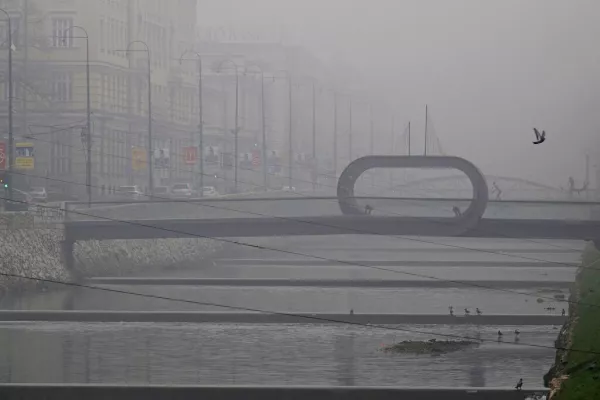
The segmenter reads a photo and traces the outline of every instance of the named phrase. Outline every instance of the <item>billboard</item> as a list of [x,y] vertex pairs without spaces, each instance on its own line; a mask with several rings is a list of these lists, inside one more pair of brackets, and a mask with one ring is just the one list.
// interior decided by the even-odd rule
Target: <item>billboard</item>
[[34,170],[34,147],[33,143],[25,142],[16,143],[15,150],[15,168],[23,170]]
[[135,171],[139,171],[143,170],[147,168],[147,152],[145,148],[134,147],[132,150],[132,169]]
[[158,148],[154,150],[154,156],[153,163],[155,169],[166,169],[170,168],[170,153],[169,148]]
[[190,147],[184,147],[182,152],[184,159],[184,163],[187,165],[195,165],[197,161],[198,149],[199,148],[192,146],[188,146]]

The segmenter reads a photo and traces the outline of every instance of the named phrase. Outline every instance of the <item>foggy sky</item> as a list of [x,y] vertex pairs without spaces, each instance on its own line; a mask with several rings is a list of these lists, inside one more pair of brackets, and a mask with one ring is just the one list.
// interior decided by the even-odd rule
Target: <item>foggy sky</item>
[[[230,25],[283,24],[299,42],[310,48],[326,62],[337,69],[352,68],[362,74],[368,87],[382,103],[393,107],[398,121],[403,123],[411,120],[414,134],[423,136],[424,104],[429,104],[436,131],[447,153],[462,156],[472,161],[486,173],[520,177],[563,186],[570,175],[583,180],[585,151],[592,153],[592,164],[600,164],[600,96],[599,92],[600,52],[596,38],[600,37],[600,2],[596,0],[334,0],[199,0],[200,23],[207,25]],[[534,126],[547,131],[548,141],[540,146],[532,145]]]

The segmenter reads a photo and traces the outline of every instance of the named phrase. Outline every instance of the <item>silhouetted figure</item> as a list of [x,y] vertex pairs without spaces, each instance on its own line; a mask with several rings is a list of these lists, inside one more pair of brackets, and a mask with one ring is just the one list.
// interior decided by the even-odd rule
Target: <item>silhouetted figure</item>
[[462,212],[461,212],[460,208],[459,208],[456,206],[454,206],[453,209],[452,209],[455,215],[455,217],[460,217],[462,216]]
[[498,334],[498,337],[502,337],[503,335],[503,333],[499,330],[497,334]]
[[365,207],[365,214],[367,215],[371,215],[372,211],[373,211],[373,207],[368,204]]
[[354,311],[352,308],[350,311],[350,315],[354,315]]
[[566,314],[566,312],[564,308],[563,307],[561,314],[563,316],[567,315]]
[[454,311],[453,306],[449,306],[449,314],[452,316],[454,316]]
[[518,382],[516,386],[514,387],[518,390],[521,390],[523,385],[523,380],[521,377]]
[[478,308],[476,308],[476,311],[477,315],[480,315],[478,316],[482,315],[482,311]]
[[514,333],[515,333],[515,336],[519,336],[520,332],[517,328]]

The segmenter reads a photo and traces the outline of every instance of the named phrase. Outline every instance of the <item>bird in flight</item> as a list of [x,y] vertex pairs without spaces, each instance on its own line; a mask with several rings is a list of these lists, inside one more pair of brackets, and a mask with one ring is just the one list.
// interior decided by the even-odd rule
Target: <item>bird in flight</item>
[[535,127],[534,129],[533,127],[536,138],[536,141],[533,142],[533,144],[539,144],[544,142],[545,140],[545,131],[542,131],[541,135],[538,130]]

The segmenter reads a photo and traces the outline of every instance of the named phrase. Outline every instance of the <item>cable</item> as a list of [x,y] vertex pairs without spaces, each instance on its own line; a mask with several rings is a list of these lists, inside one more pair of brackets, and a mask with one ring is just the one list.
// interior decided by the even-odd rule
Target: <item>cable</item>
[[[69,210],[68,212],[77,214],[125,224],[191,236],[204,239],[209,239],[226,243],[238,245],[261,250],[267,250],[292,255],[302,256],[329,262],[354,266],[412,276],[446,282],[450,282],[477,288],[538,298],[555,301],[555,299],[549,297],[516,291],[508,289],[491,287],[463,281],[458,281],[446,279],[420,274],[394,270],[387,268],[374,266],[347,261],[331,259],[326,257],[319,256],[296,252],[290,250],[276,249],[258,245],[220,238],[218,238],[170,229],[158,227],[134,221],[121,220],[113,218],[95,215],[73,210]],[[587,305],[593,307],[600,307],[600,305],[595,305],[567,300],[565,302],[572,304]],[[547,261],[528,257],[520,256],[515,257],[538,261]],[[482,250],[483,252],[487,253],[498,254],[492,251]],[[13,200],[13,202],[25,204],[27,202]],[[553,262],[557,264],[572,266],[564,263]],[[311,222],[298,221],[309,224],[315,224]],[[417,239],[411,239],[418,242],[424,242]],[[44,208],[52,208],[48,206],[40,206]],[[8,200],[9,199],[0,197],[0,199]],[[598,258],[592,265],[600,260]],[[67,210],[59,208],[60,210],[67,211]],[[457,247],[455,246],[449,245],[449,247]],[[468,249],[473,251],[478,249]]]
[[[545,245],[549,247],[553,247],[571,250],[575,251],[576,249],[571,248],[550,243],[544,243],[536,241],[529,239],[522,239],[531,243],[532,243]],[[384,209],[384,211],[388,211],[386,215],[402,217],[406,217],[406,215],[395,213],[389,211]],[[238,182],[249,185],[257,187],[262,187],[262,185],[252,183],[238,180]],[[125,159],[131,161],[132,159],[126,156],[112,155],[112,157],[117,158]],[[37,138],[31,138],[32,140],[36,140],[49,143],[55,143],[55,141],[47,141]],[[85,149],[83,147],[79,148],[79,147],[71,145],[66,145],[64,146],[76,148],[83,151]],[[294,192],[290,192],[296,195],[302,197],[310,198],[312,196],[305,196],[301,194]],[[204,176],[209,177],[214,177],[210,174],[201,174]],[[221,180],[227,181],[228,179],[224,177],[220,177]],[[507,238],[512,238],[512,237],[505,235],[500,236]],[[242,169],[243,170],[248,170],[253,172],[257,172],[250,169]],[[71,182],[69,183],[79,184],[75,182]],[[417,204],[416,199],[413,203]],[[96,151],[95,154],[101,154]],[[412,201],[410,200],[401,200],[404,201]],[[486,233],[486,230],[481,231]],[[173,168],[169,168],[170,171]],[[50,179],[49,177],[44,179]],[[149,195],[145,196],[153,197]],[[437,223],[443,223],[442,221]]]
[[[248,307],[235,306],[211,302],[206,302],[141,293],[76,283],[59,281],[50,279],[30,277],[21,275],[0,272],[0,276],[34,281],[44,283],[48,283],[80,288],[107,292],[145,298],[149,298],[181,303],[215,307],[241,311],[263,313],[273,315],[285,316],[319,321],[329,323],[337,323],[347,325],[358,326],[393,331],[397,331],[457,339],[475,340],[481,342],[498,342],[490,339],[480,339],[462,335],[438,333],[390,326],[332,319],[316,316],[274,311]],[[518,345],[522,346],[556,350],[564,350],[599,355],[600,353],[592,350],[585,350],[542,345],[530,343],[523,343],[515,342],[510,344]],[[510,343],[499,342],[505,344]]]

